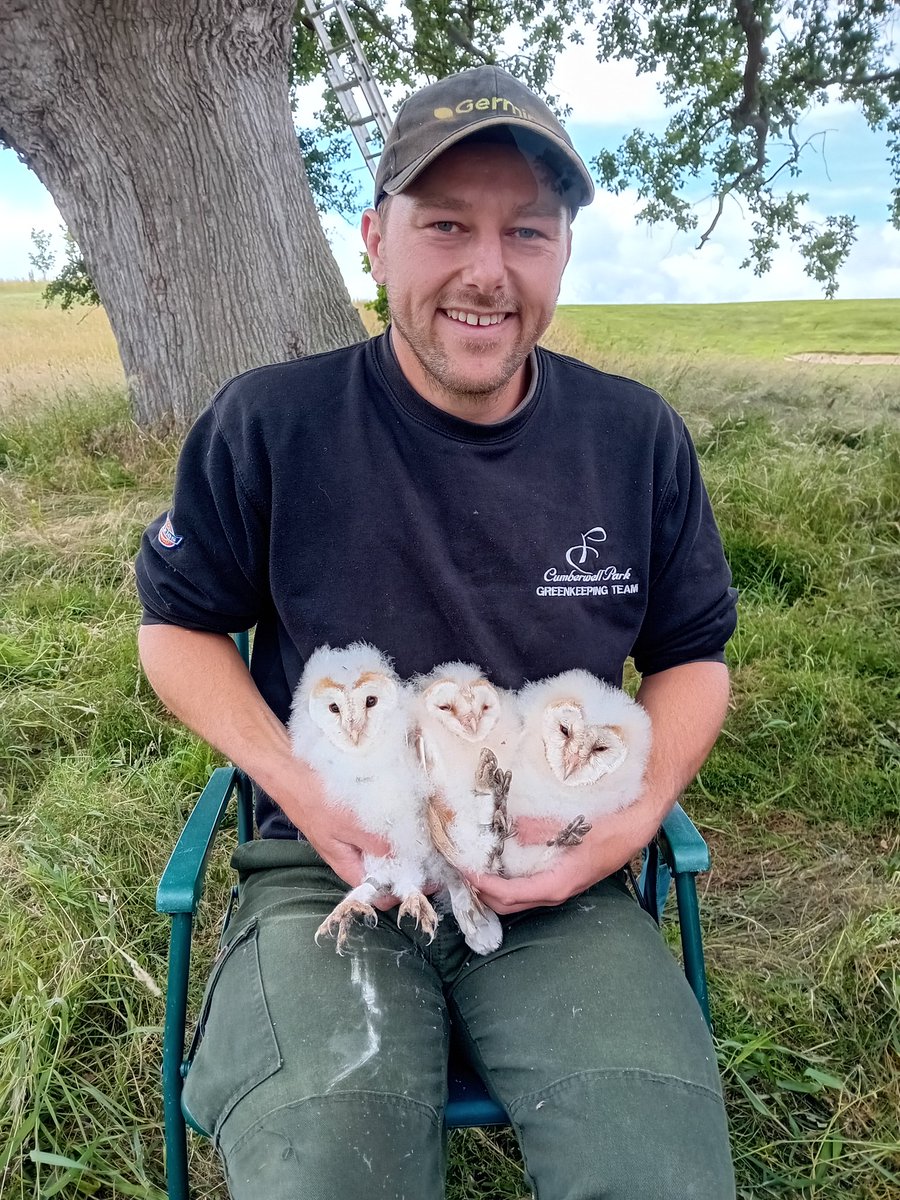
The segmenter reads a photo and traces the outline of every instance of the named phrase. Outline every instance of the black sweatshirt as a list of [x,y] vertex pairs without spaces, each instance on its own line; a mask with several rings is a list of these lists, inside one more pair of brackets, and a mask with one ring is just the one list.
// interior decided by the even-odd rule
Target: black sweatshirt
[[[363,639],[390,655],[403,678],[449,660],[477,663],[497,685],[508,688],[579,666],[617,685],[629,654],[643,675],[695,660],[720,660],[735,623],[735,596],[692,443],[680,417],[652,390],[540,348],[535,352],[536,386],[511,417],[492,425],[475,424],[447,414],[418,396],[401,373],[386,335],[339,351],[250,371],[228,382],[188,434],[178,466],[173,507],[147,529],[136,564],[145,622],[223,633],[256,627],[251,672],[264,698],[283,722],[306,658],[323,642],[338,647]],[[257,796],[257,820],[262,836],[296,837],[296,830],[267,796]]]

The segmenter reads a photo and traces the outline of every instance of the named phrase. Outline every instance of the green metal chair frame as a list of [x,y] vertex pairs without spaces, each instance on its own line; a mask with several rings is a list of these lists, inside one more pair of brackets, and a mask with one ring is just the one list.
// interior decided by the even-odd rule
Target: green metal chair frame
[[[187,1161],[187,1124],[205,1136],[182,1108],[182,1092],[195,1047],[193,1041],[185,1054],[186,1019],[193,922],[202,896],[206,871],[216,837],[233,797],[236,801],[238,843],[252,840],[254,830],[252,788],[249,778],[237,768],[231,766],[215,769],[192,810],[164,871],[157,890],[156,912],[170,914],[171,924],[162,1067],[168,1200],[190,1200]],[[676,805],[663,823],[654,846],[648,849],[638,886],[639,900],[659,920],[671,878],[675,884],[685,974],[709,1026],[710,1018],[695,876],[710,869],[708,846],[680,805]],[[445,1123],[448,1128],[509,1124],[507,1114],[489,1095],[484,1084],[461,1054],[451,1050]],[[223,936],[239,898],[236,884],[232,889],[222,927]],[[246,662],[250,658],[247,632],[234,637]]]

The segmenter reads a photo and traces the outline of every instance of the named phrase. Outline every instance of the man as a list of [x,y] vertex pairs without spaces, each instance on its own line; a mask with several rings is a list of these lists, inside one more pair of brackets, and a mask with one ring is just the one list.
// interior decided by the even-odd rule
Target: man
[[[622,886],[619,870],[647,841],[710,750],[726,711],[728,685],[722,650],[734,626],[734,595],[690,440],[679,417],[648,389],[539,349],[570,252],[572,215],[594,195],[589,175],[550,109],[511,76],[486,66],[425,87],[402,107],[379,164],[375,203],[361,225],[375,280],[387,284],[392,328],[365,345],[250,372],[227,384],[190,433],[180,460],[173,509],[148,529],[137,565],[145,615],[140,637],[142,663],[165,704],[255,779],[260,839],[236,851],[242,905],[206,992],[200,1048],[186,1085],[185,1105],[217,1141],[233,1196],[328,1200],[381,1196],[431,1200],[444,1194],[442,1124],[449,1019],[510,1116],[521,1145],[536,1196],[727,1200],[734,1188],[714,1052],[697,1005],[659,932]],[[633,806],[598,825],[558,868],[525,879],[476,878],[482,898],[504,917],[504,944],[484,958],[468,951],[451,915],[443,917],[433,944],[389,915],[358,937],[346,958],[314,944],[313,933],[347,887],[362,882],[362,854],[388,848],[325,803],[313,772],[291,756],[284,724],[304,661],[316,646],[360,639],[390,654],[404,678],[452,658],[475,662],[506,688],[578,666],[618,684],[629,654],[643,676],[638,697],[653,720],[654,744],[643,794]],[[256,627],[250,675],[226,633]]]

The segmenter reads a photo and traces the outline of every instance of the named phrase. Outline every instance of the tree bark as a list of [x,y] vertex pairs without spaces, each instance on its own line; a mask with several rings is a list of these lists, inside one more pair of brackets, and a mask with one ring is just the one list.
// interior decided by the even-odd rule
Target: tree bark
[[291,119],[288,73],[293,0],[0,0],[0,134],[46,185],[79,246],[110,319],[130,387],[134,415],[140,424],[192,420],[226,378],[254,366],[332,349],[365,336],[319,222]]

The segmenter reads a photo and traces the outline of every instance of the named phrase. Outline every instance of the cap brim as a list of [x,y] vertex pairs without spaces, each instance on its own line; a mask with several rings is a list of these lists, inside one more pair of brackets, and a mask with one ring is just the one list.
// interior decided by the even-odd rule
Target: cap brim
[[536,128],[534,122],[513,117],[493,115],[475,123],[469,123],[462,129],[455,130],[390,181],[390,185],[382,185],[383,192],[388,195],[394,195],[402,192],[437,158],[449,148],[487,128],[504,126],[523,128],[534,138],[545,141],[562,153],[566,160],[576,171],[583,190],[583,197],[578,203],[578,207],[588,206],[593,200],[595,195],[594,183],[582,161],[571,145],[553,133],[540,127]]

